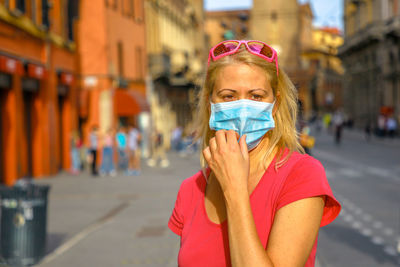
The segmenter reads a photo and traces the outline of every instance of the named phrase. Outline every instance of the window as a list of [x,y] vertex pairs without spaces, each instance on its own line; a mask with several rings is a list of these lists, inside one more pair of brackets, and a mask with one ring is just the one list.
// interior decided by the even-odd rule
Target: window
[[78,0],[69,0],[67,3],[67,39],[73,41],[74,39],[74,22],[76,18],[77,20],[78,14]]
[[143,20],[143,11],[144,13],[143,6],[143,0],[133,0],[134,2],[134,19],[139,21]]
[[25,0],[16,0],[16,9],[20,11],[20,12],[24,14],[26,10],[26,5]]
[[7,10],[8,9],[10,8],[10,0],[4,0],[3,3],[3,4]]
[[134,15],[134,0],[129,0],[129,11],[128,15],[133,17]]
[[144,79],[143,68],[143,51],[141,47],[139,46],[137,46],[135,51],[136,55],[135,54],[136,62],[137,76],[139,80],[140,80]]
[[31,1],[30,5],[31,4],[30,8],[31,12],[31,19],[36,25],[37,21],[37,15],[36,0],[31,0]]
[[49,29],[50,25],[49,15],[50,3],[49,4],[48,0],[42,0],[42,25],[47,29]]
[[117,44],[117,49],[118,67],[118,73],[120,77],[123,77],[124,73],[123,50],[123,45],[121,41],[120,40]]

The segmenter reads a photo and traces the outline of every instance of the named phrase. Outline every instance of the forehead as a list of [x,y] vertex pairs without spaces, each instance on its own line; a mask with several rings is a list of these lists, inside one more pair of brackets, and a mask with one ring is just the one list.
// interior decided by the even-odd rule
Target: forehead
[[271,88],[266,71],[257,66],[244,64],[233,64],[222,68],[217,75],[214,90],[223,88],[238,89],[236,90],[245,89],[263,88],[266,89]]

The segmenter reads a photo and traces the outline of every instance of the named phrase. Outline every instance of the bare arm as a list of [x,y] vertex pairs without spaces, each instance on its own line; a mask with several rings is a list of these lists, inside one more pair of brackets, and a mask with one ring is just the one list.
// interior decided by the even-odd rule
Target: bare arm
[[297,266],[304,266],[307,260],[316,239],[323,212],[324,202],[322,197],[307,198],[294,202],[283,207],[276,213],[270,234],[267,249],[265,250],[259,239],[256,229],[250,206],[249,197],[243,194],[242,198],[237,195],[230,198],[226,198],[226,205],[227,209],[229,241],[232,266],[288,266],[292,267]]

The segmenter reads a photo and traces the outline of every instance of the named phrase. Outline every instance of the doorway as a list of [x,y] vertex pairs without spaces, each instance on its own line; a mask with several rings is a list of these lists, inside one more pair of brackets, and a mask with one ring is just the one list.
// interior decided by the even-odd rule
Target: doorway
[[23,92],[24,116],[24,124],[25,136],[27,148],[26,152],[27,162],[27,170],[25,174],[25,177],[32,177],[33,173],[33,115],[34,111],[33,109],[34,95],[35,97],[34,92],[26,91]]
[[58,165],[59,170],[63,170],[64,154],[64,150],[63,146],[64,134],[65,134],[63,128],[64,123],[63,118],[63,111],[65,98],[63,95],[59,95],[58,98],[58,130],[58,136],[59,156],[59,167]]

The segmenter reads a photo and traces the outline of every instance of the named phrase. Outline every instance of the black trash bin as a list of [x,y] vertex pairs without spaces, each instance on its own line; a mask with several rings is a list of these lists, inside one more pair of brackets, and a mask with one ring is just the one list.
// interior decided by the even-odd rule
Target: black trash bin
[[47,204],[48,191],[50,187],[47,185],[37,185],[30,182],[26,182],[12,187],[0,187],[1,213],[1,230],[0,234],[1,246],[1,256],[8,265],[15,266],[28,266],[36,264],[45,256],[46,244]]

